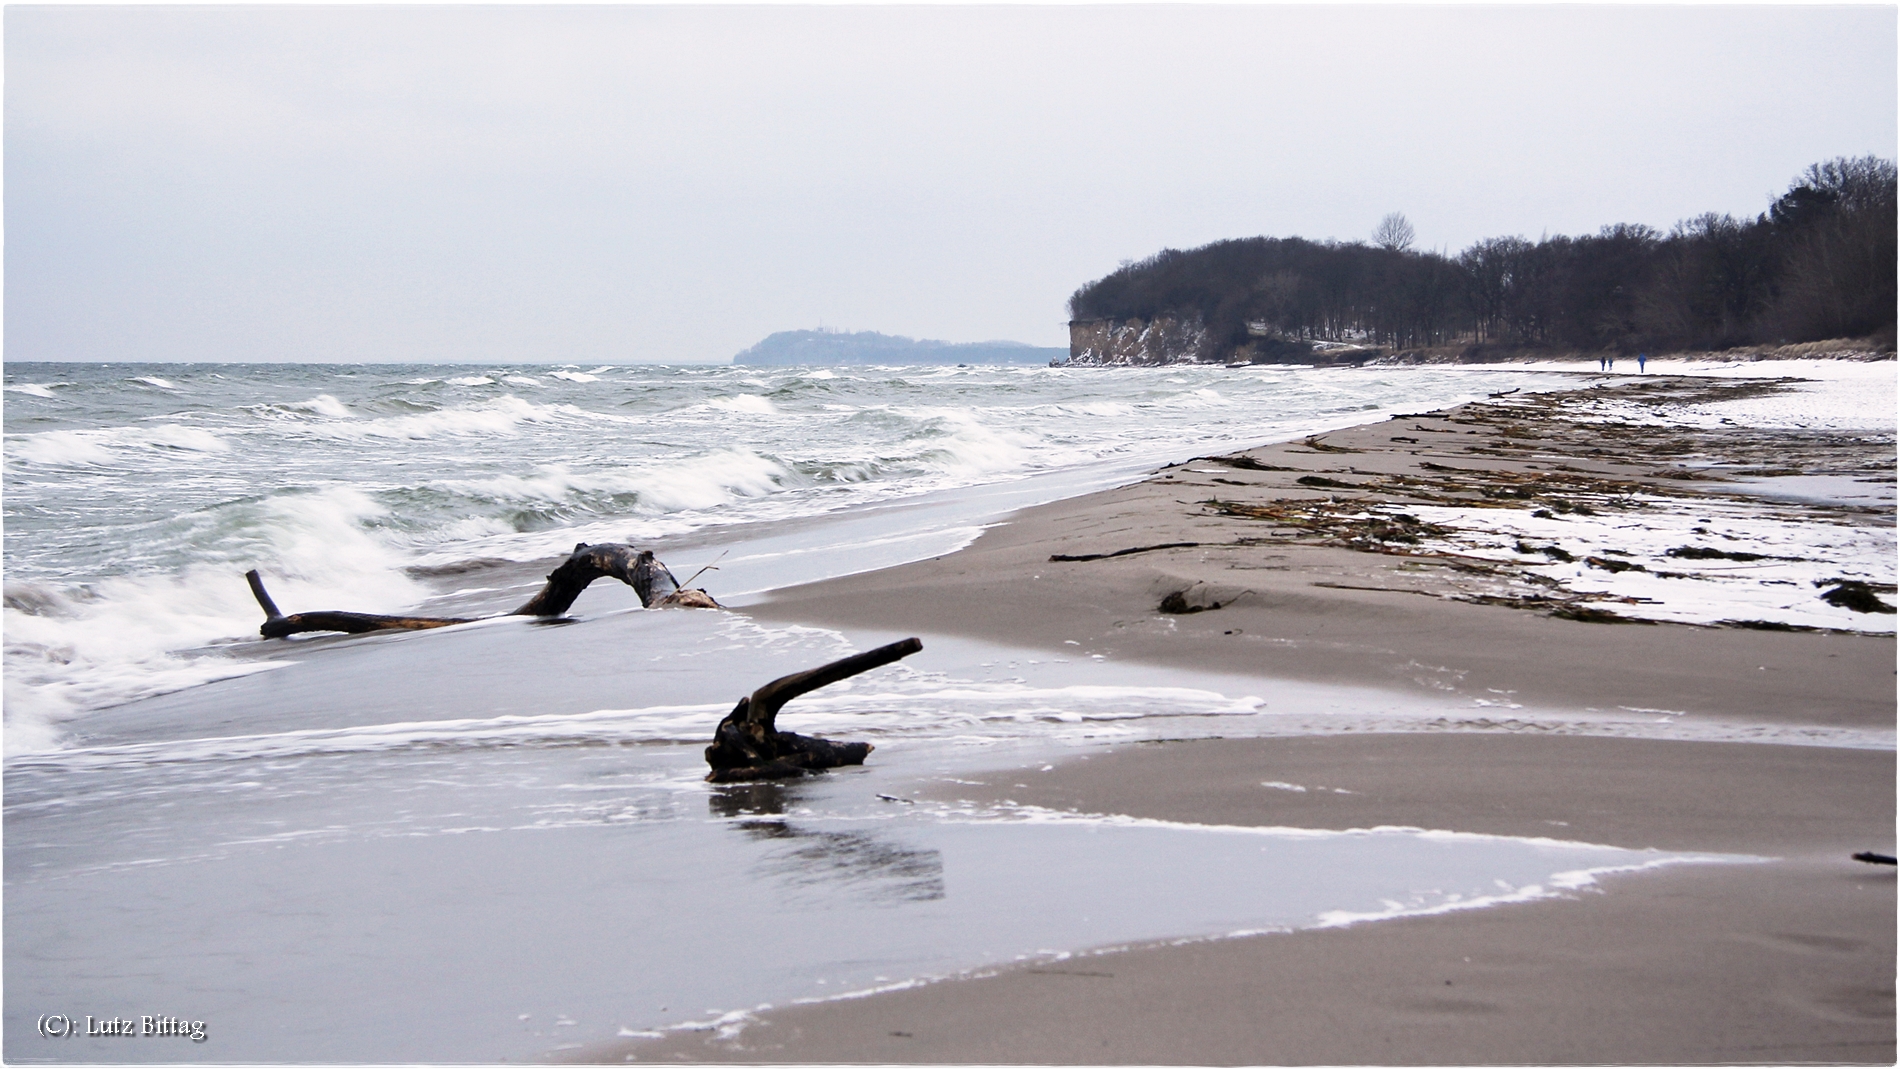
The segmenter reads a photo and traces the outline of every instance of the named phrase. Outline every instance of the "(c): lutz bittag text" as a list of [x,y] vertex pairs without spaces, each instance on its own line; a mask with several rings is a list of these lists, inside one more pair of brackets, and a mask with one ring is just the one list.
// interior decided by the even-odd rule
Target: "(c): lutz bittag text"
[[36,1028],[41,1035],[50,1038],[71,1038],[75,1036],[102,1037],[170,1037],[187,1038],[195,1042],[203,1042],[207,1040],[206,1022],[192,1021],[168,1015],[147,1015],[130,1018],[117,1016],[104,1018],[88,1015],[78,1018],[62,1014],[46,1014],[39,1017]]

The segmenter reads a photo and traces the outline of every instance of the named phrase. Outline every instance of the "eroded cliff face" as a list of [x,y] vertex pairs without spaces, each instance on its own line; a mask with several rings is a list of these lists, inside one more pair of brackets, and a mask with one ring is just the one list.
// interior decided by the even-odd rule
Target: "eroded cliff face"
[[1215,351],[1206,326],[1198,316],[1185,319],[1162,314],[1151,320],[1078,320],[1070,322],[1070,365],[1149,365],[1224,362],[1225,357]]

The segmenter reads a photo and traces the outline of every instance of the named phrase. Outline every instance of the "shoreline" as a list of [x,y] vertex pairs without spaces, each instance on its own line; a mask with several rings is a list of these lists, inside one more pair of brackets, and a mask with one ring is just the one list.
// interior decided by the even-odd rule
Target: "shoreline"
[[[1566,411],[1475,403],[1174,465],[1132,484],[1022,510],[953,554],[777,591],[743,611],[770,621],[957,633],[1031,648],[1261,676],[1465,695],[1499,706],[1618,707],[1759,721],[1892,729],[1894,702],[1893,614],[1836,612],[1835,619],[1886,629],[1866,635],[1775,623],[1689,626],[1647,616],[1648,607],[1585,585],[1657,573],[1607,571],[1640,558],[1613,550],[1557,568],[1552,552],[1584,559],[1595,529],[1735,499],[1754,485],[1728,474],[1802,462],[1892,480],[1891,441],[1788,432],[1656,431],[1656,452],[1631,458],[1599,448],[1592,425],[1560,422]],[[1508,523],[1544,503],[1567,511],[1545,522],[1535,544],[1508,532],[1486,557],[1414,518],[1448,502],[1474,505],[1463,512]],[[1891,496],[1884,504],[1754,502],[1808,524],[1833,521],[1891,531]],[[1679,395],[1654,378],[1542,396],[1588,399],[1620,391],[1662,404]],[[1661,585],[1709,586],[1676,556],[1654,554]],[[1705,533],[1665,532],[1688,542],[1747,548],[1714,524]],[[1739,449],[1725,464],[1689,466],[1687,449]],[[1644,494],[1663,504],[1624,506]],[[1621,426],[1626,441],[1644,429]]]
[[[1772,860],[1616,876],[1562,898],[1360,925],[1075,955],[1070,966],[1009,969],[855,999],[762,1011],[736,1036],[689,1032],[566,1054],[562,1060],[691,1060],[800,1062],[1331,1063],[1893,1061],[1894,870],[1850,861],[1854,850],[1892,851],[1894,752],[1807,746],[1540,735],[1532,722],[1512,730],[1161,741],[1118,747],[1032,774],[928,786],[935,801],[1024,805],[1201,823],[1347,828],[1387,824],[1675,850],[1743,852]],[[1497,567],[1418,567],[1421,556],[1332,526],[1268,534],[1258,513],[1204,508],[1212,491],[1243,505],[1350,498],[1358,512],[1457,448],[1463,468],[1508,474],[1561,465],[1589,478],[1662,485],[1670,465],[1564,452],[1564,426],[1549,418],[1478,419],[1464,406],[1418,418],[1422,433],[1374,424],[1239,453],[1242,464],[1187,462],[1129,486],[1023,510],[956,554],[783,591],[744,610],[763,619],[891,631],[934,630],[1071,654],[1469,698],[1475,708],[1618,708],[1670,718],[1891,731],[1895,720],[1893,635],[1609,621],[1589,612],[1561,615],[1569,600],[1496,590]],[[1853,466],[1867,460],[1809,440],[1803,462]],[[1736,435],[1786,450],[1789,434],[1753,430]],[[1473,464],[1468,432],[1493,451]],[[1891,505],[1861,515],[1891,525]]]
[[[1601,877],[1592,886],[1534,901],[1318,929],[1110,948],[863,997],[762,1011],[736,1036],[691,1032],[568,1055],[567,1061],[718,1061],[819,1063],[1350,1064],[1892,1062],[1893,871],[1848,861],[1846,851],[1892,828],[1892,754],[1741,744],[1457,735],[1194,741],[1137,745],[1063,764],[1017,788],[1023,773],[984,777],[988,784],[937,789],[939,799],[1017,802],[1194,822],[1309,827],[1363,827],[1403,813],[1407,823],[1511,835],[1744,850],[1772,861],[1685,866]],[[1852,827],[1836,827],[1838,814],[1870,791],[1880,798]],[[1309,789],[1262,789],[1265,776]]]

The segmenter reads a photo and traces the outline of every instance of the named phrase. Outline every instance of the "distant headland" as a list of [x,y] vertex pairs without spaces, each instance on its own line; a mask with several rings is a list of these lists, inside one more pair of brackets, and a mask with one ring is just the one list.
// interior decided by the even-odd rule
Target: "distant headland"
[[798,330],[777,332],[733,357],[732,363],[739,365],[800,365],[1025,364],[1045,364],[1068,359],[1069,349],[1060,347],[1039,347],[1012,341],[956,343],[888,335],[870,331]]

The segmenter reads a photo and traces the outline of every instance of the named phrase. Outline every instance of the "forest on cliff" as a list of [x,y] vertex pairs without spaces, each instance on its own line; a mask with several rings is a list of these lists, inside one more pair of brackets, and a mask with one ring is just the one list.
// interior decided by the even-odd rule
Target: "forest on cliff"
[[1400,216],[1387,217],[1371,243],[1260,237],[1221,241],[1189,251],[1165,250],[1081,287],[1068,302],[1072,320],[1199,319],[1220,353],[1267,341],[1362,341],[1402,349],[1463,345],[1483,349],[1514,347],[1591,351],[1685,350],[1870,337],[1891,348],[1896,309],[1896,170],[1893,162],[1870,156],[1813,164],[1756,219],[1708,213],[1680,222],[1666,233],[1638,223],[1606,226],[1593,236],[1483,239],[1453,257],[1409,248],[1411,229]]

